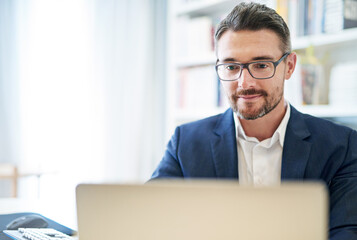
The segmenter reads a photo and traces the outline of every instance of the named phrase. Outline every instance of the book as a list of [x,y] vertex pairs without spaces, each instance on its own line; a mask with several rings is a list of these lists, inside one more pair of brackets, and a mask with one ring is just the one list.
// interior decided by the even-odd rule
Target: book
[[295,38],[295,37],[299,36],[298,24],[299,22],[299,15],[298,13],[299,9],[299,5],[298,0],[290,0],[288,3],[288,24],[290,31],[291,38]]
[[344,3],[344,10],[343,27],[344,29],[353,28],[357,27],[357,0],[345,0]]
[[176,53],[177,56],[182,59],[193,59],[198,58],[203,55],[204,56],[211,55],[214,51],[214,29],[211,18],[206,16],[200,17],[191,18],[187,16],[183,16],[179,18],[177,25],[177,31],[175,31],[175,35],[173,40],[176,44],[178,50]]
[[302,105],[312,105],[327,104],[327,94],[324,90],[324,86],[326,86],[324,73],[324,69],[322,65],[302,64],[300,67],[301,78],[302,100]]
[[214,51],[212,40],[213,36],[212,35],[212,21],[210,17],[204,16],[190,19],[187,26],[188,30],[187,32],[188,36],[188,57],[192,58],[196,58],[201,55],[208,55]]
[[207,109],[211,110],[217,107],[219,100],[218,88],[217,83],[217,76],[213,65],[204,65],[206,66],[201,66],[185,68],[180,69],[178,76],[179,76],[178,83],[179,83],[178,90],[178,97],[177,101],[179,109],[186,109],[192,111],[198,111],[203,109]]
[[[341,63],[335,65],[331,70],[329,85],[330,90],[329,93],[329,105],[352,106],[357,106],[357,62],[345,62]],[[341,76],[343,76],[343,82],[341,82]]]
[[325,20],[324,25],[324,32],[327,33],[334,33],[342,30],[343,28],[343,0],[325,0],[325,9],[324,16]]

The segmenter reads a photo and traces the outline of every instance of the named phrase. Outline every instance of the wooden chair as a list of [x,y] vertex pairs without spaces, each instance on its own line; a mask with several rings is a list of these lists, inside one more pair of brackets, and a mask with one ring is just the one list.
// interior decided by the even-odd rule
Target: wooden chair
[[16,165],[8,163],[0,163],[0,179],[10,179],[12,184],[11,197],[17,198],[18,179],[19,175],[18,173],[18,169]]

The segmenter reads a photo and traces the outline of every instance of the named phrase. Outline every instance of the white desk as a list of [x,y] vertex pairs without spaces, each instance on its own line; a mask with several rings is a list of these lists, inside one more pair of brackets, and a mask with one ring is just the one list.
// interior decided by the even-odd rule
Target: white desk
[[74,202],[73,203],[69,201],[65,202],[63,199],[59,200],[31,199],[7,198],[0,198],[0,214],[7,214],[21,212],[32,212],[40,214],[61,224],[72,229],[77,230],[76,210]]

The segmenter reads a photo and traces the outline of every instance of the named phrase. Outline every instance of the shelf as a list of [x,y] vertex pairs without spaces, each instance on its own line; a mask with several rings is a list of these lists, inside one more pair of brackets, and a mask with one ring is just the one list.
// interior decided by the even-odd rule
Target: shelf
[[[243,2],[243,0],[200,0],[190,3],[182,4],[182,6],[180,6],[176,12],[177,17],[178,16],[185,16],[196,17],[208,15],[215,15],[223,13],[227,13],[227,10],[232,10],[239,2]],[[257,2],[259,2],[266,5],[271,7],[270,1],[268,0],[261,0]]]
[[[346,107],[333,106],[325,105],[305,105],[303,106],[293,106],[298,110],[303,113],[309,114],[317,117],[326,118],[351,117],[357,117],[357,109],[350,108]],[[225,112],[227,109],[227,107],[221,108],[201,110],[197,111],[193,110],[180,109],[175,112],[175,118],[178,124],[183,124],[181,123],[189,122],[205,118]]]
[[301,50],[306,48],[310,46],[321,47],[334,47],[346,44],[355,43],[357,40],[357,28],[353,28],[349,29],[346,29],[342,31],[331,34],[324,34],[308,36],[303,37],[299,37],[294,40],[293,38],[292,40],[292,46],[294,50]]
[[206,65],[215,65],[216,61],[216,58],[215,53],[211,53],[204,56],[193,57],[189,58],[183,58],[178,60],[177,63],[177,68],[181,68],[194,67]]
[[[323,70],[326,78],[330,78],[330,72],[332,67],[339,63],[344,62],[356,61],[357,28],[352,28],[333,33],[298,37],[292,38],[292,48],[299,54],[299,58],[313,52],[319,59],[326,56],[326,61]],[[232,9],[238,3],[244,0],[194,0],[185,4],[177,5],[172,13],[174,18],[182,25],[190,21],[201,20],[199,19],[188,19],[204,16],[212,18],[214,23],[220,17]],[[179,42],[176,56],[171,64],[173,76],[171,93],[177,91],[178,76],[181,77],[181,72],[186,73],[181,69],[190,68],[201,67],[206,70],[211,65],[213,70],[217,58],[214,51],[210,52],[205,48],[197,54],[193,51],[189,52],[185,42]],[[228,107],[210,108],[211,105],[201,108],[195,105],[188,105],[194,109],[179,109],[174,107],[170,108],[170,127],[205,118],[225,112]],[[347,119],[351,119],[355,120],[357,116],[357,108],[352,106],[314,105],[296,105],[295,108],[304,113],[323,118]],[[277,1],[261,0],[260,2],[275,6]],[[188,69],[187,73],[198,71],[201,69]],[[307,49],[312,52],[305,53]],[[299,80],[299,76],[295,79]],[[177,96],[173,93],[172,96]]]
[[[353,44],[357,43],[357,28],[353,28],[351,29],[347,29],[335,34],[324,34],[297,38],[296,41],[292,40],[293,49],[297,51],[302,50],[310,46],[321,47],[337,47],[342,45]],[[176,67],[178,68],[193,67],[205,65],[214,65],[216,61],[215,53],[210,53],[203,56],[182,58],[177,61]]]
[[231,9],[238,4],[237,3],[236,1],[228,0],[209,0],[201,1],[203,0],[194,2],[186,4],[185,4],[179,8],[176,12],[177,17],[178,16],[184,16],[184,15],[192,17],[198,17],[200,16],[216,14],[221,12],[225,12],[228,10],[226,9]]
[[318,117],[332,117],[330,118],[339,117],[356,117],[357,115],[357,110],[355,107],[351,106],[340,106],[320,105],[306,105],[302,106],[296,106],[297,109],[302,112],[308,114]]

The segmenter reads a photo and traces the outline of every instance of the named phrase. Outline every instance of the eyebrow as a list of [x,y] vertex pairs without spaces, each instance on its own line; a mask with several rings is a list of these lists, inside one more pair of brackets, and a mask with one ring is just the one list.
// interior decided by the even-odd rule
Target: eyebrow
[[252,59],[253,61],[260,60],[273,60],[275,59],[271,56],[266,56],[268,55],[264,56],[261,56],[255,57]]
[[[275,59],[271,56],[265,55],[261,56],[258,56],[251,59],[251,61],[269,60],[273,60]],[[238,61],[234,58],[224,58],[222,62],[238,62],[240,61]],[[217,60],[217,64],[219,62],[221,62],[218,58]]]

